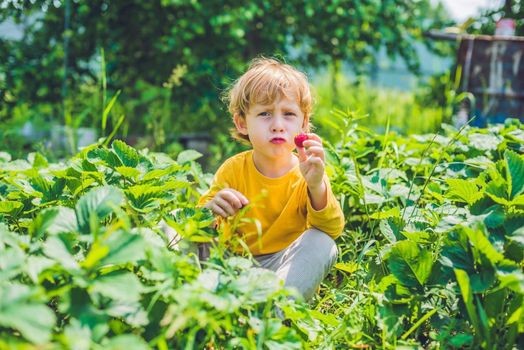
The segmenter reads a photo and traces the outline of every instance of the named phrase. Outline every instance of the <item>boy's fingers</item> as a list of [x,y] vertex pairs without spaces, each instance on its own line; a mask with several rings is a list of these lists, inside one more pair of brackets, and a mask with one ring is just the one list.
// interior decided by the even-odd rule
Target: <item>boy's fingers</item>
[[307,149],[306,153],[310,156],[314,156],[324,159],[324,149],[321,147],[320,147],[314,146],[316,147],[311,147]]
[[223,198],[220,196],[216,196],[215,199],[215,203],[225,212],[230,215],[234,215],[235,213],[235,211],[232,206],[228,201],[228,200]]
[[310,164],[315,165],[323,168],[324,164],[323,160],[319,157],[317,157],[313,156],[312,158],[311,156],[309,160]]
[[307,155],[306,151],[304,147],[297,147],[297,150],[300,163],[301,162],[303,162],[307,160]]
[[[308,133],[307,136],[308,136],[308,140],[314,140],[318,142],[320,142],[320,144],[322,144],[322,140],[317,134],[313,133]],[[307,143],[307,140],[306,141]]]
[[221,210],[223,209],[218,206],[219,205],[215,205],[211,208],[213,212],[214,213],[221,216],[221,217],[226,218],[228,216],[225,211]]
[[303,145],[307,148],[314,147],[318,147],[323,148],[322,143],[321,141],[310,139],[309,139],[305,141],[304,140]]
[[223,193],[223,198],[234,208],[240,209],[242,206],[242,200],[238,197],[237,193],[236,193],[231,190]]
[[240,192],[236,190],[232,189],[230,189],[236,196],[240,201],[242,205],[246,205],[249,204],[249,200]]

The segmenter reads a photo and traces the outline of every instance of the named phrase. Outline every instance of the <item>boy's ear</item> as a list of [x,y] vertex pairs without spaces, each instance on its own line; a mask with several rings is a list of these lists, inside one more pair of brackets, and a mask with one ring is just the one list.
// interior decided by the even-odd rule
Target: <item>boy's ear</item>
[[236,128],[238,132],[244,135],[246,135],[248,134],[247,125],[245,118],[245,117],[240,116],[239,114],[235,114],[233,117],[234,123]]

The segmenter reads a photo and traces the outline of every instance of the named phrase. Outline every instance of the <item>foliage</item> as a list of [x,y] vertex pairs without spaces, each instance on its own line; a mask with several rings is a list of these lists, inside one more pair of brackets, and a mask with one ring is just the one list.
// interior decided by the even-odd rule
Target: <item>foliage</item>
[[[362,72],[374,59],[374,51],[385,44],[389,54],[402,56],[414,70],[417,66],[417,58],[411,46],[413,38],[420,38],[423,30],[439,25],[442,20],[439,16],[427,16],[431,8],[429,1],[399,0],[376,2],[364,2],[352,0],[334,1],[326,4],[315,1],[290,1],[262,0],[246,4],[235,1],[218,2],[176,1],[121,1],[61,2],[45,0],[4,1],[1,19],[10,18],[29,23],[22,42],[0,39],[0,77],[4,113],[3,120],[10,118],[12,107],[25,103],[50,103],[54,111],[48,119],[60,120],[63,100],[82,101],[85,91],[83,86],[96,84],[100,70],[100,50],[105,48],[109,92],[122,90],[123,94],[119,101],[127,117],[123,130],[168,130],[175,135],[182,132],[215,129],[225,131],[224,124],[218,121],[226,115],[219,98],[220,92],[245,69],[249,60],[259,55],[290,57],[290,61],[305,67],[313,67],[333,61],[345,60]],[[89,117],[82,121],[83,125],[98,125],[98,113],[89,113]],[[70,28],[64,33],[66,2],[71,6]],[[168,84],[174,71],[178,74],[177,84]],[[67,78],[64,74],[64,57],[68,58]]]
[[524,207],[522,201],[522,171],[524,164],[524,134],[519,120],[508,120],[505,124],[483,129],[464,127],[460,131],[446,126],[444,135],[400,137],[390,133],[380,137],[353,122],[355,116],[347,115],[348,122],[338,128],[340,143],[329,145],[333,188],[340,194],[346,217],[348,230],[342,245],[343,252],[338,274],[317,307],[326,308],[338,316],[340,344],[349,341],[341,335],[343,326],[351,329],[350,339],[359,339],[372,346],[394,347],[401,344],[417,345],[426,348],[511,349],[516,346],[518,337],[524,332],[522,315],[524,290],[522,230],[524,223]]
[[[287,348],[300,348],[303,340],[296,331],[302,329],[285,327],[275,313],[277,304],[299,310],[305,307],[286,299],[286,293],[273,273],[252,266],[252,261],[239,257],[227,257],[219,246],[205,266],[201,266],[194,254],[186,255],[169,248],[168,238],[161,233],[157,223],[162,219],[173,225],[179,234],[192,242],[208,241],[217,235],[210,227],[213,218],[209,211],[194,208],[194,203],[207,179],[195,161],[200,155],[193,151],[182,152],[176,162],[162,154],[140,152],[116,139],[110,148],[93,145],[64,163],[50,165],[40,153],[32,154],[25,160],[10,160],[8,153],[1,153],[0,182],[0,335],[0,348],[20,347],[25,344],[38,344],[56,347],[95,348],[122,348],[145,349],[150,347],[171,348],[255,347],[262,343],[269,347],[274,343]],[[316,327],[306,309],[300,322],[313,331]]]
[[[339,142],[326,142],[332,186],[339,198],[346,217],[346,231],[340,240],[341,257],[310,307],[288,297],[271,272],[253,268],[250,258],[228,256],[220,244],[212,248],[209,262],[201,265],[193,254],[171,249],[158,224],[162,218],[189,242],[211,241],[218,233],[209,227],[213,219],[208,211],[194,207],[195,200],[211,180],[194,161],[200,155],[192,150],[181,153],[175,161],[163,154],[139,151],[117,140],[108,148],[94,144],[63,163],[51,164],[39,153],[29,155],[26,159],[12,160],[8,153],[0,153],[0,321],[1,347],[6,348],[31,344],[53,347],[108,348],[128,347],[141,348],[394,348],[405,346],[432,349],[512,349],[524,332],[523,230],[524,224],[524,135],[522,124],[516,119],[487,129],[446,127],[442,135],[399,136],[395,133],[376,134],[355,122],[358,116],[350,115],[338,126]],[[277,309],[287,320],[279,319]]]
[[318,132],[333,141],[339,139],[337,131],[338,123],[337,119],[345,119],[345,112],[350,111],[354,114],[367,117],[364,122],[371,129],[375,131],[382,131],[389,127],[399,133],[405,134],[433,132],[439,129],[442,122],[443,114],[442,108],[433,104],[427,105],[418,101],[416,93],[410,92],[405,92],[382,88],[373,87],[365,82],[352,82],[340,75],[337,79],[337,95],[335,96],[330,88],[331,83],[327,75],[322,75],[314,84],[317,101],[317,106],[311,122],[318,128]]
[[476,23],[473,24],[469,31],[470,32],[476,34],[485,34],[492,35],[495,33],[496,23],[500,18],[507,18],[514,19],[516,24],[515,35],[522,36],[524,35],[524,2],[521,0],[506,0],[499,2],[499,8],[487,9],[481,12],[477,19]]

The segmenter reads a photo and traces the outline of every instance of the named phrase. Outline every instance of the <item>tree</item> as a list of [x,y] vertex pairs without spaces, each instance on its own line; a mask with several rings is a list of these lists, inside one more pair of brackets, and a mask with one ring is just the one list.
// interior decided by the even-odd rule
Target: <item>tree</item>
[[515,35],[524,36],[524,1],[520,0],[504,0],[499,8],[482,11],[477,20],[477,24],[471,28],[470,32],[476,34],[486,34],[493,35],[495,32],[497,19],[504,18],[514,19],[516,24]]
[[[217,119],[227,117],[219,98],[221,90],[243,71],[250,60],[258,55],[290,57],[291,61],[305,67],[317,67],[332,62],[348,61],[360,72],[364,72],[374,58],[374,52],[384,44],[391,55],[399,55],[416,71],[418,62],[412,46],[412,39],[421,37],[422,32],[435,24],[427,15],[430,0],[333,0],[326,2],[311,0],[259,0],[247,3],[230,0],[201,2],[189,0],[123,1],[94,0],[87,2],[72,1],[71,6],[70,30],[64,33],[65,5],[47,0],[3,1],[4,17],[22,18],[39,12],[33,25],[29,27],[24,42],[0,41],[0,46],[7,47],[0,55],[0,70],[6,75],[5,88],[15,97],[13,103],[43,101],[57,103],[63,98],[61,89],[64,72],[64,35],[68,37],[68,85],[77,93],[80,86],[97,78],[100,68],[97,63],[101,48],[105,49],[107,65],[108,86],[114,91],[122,88],[121,103],[138,99],[144,103],[127,104],[128,123],[138,130],[145,125],[143,115],[147,116],[151,96],[161,96],[162,100],[169,99],[169,117],[164,128],[179,130],[210,130],[210,125],[223,130],[229,123],[216,123]],[[169,93],[144,93],[147,88],[158,91],[177,66],[187,68]]]

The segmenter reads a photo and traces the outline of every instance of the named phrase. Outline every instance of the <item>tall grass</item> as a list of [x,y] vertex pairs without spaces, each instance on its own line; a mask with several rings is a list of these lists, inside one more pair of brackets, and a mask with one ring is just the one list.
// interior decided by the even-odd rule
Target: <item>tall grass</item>
[[317,105],[313,119],[314,124],[327,138],[336,136],[335,131],[330,127],[328,122],[334,110],[352,111],[360,115],[368,115],[365,119],[361,120],[360,124],[380,133],[384,131],[388,124],[390,129],[401,134],[408,134],[433,132],[439,129],[442,122],[443,109],[439,107],[421,105],[415,98],[415,92],[407,92],[371,86],[365,83],[354,84],[342,76],[337,77],[336,91],[333,87],[332,78],[328,75],[317,78],[313,83],[317,100]]

